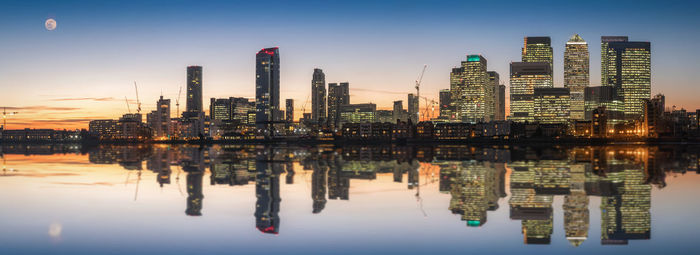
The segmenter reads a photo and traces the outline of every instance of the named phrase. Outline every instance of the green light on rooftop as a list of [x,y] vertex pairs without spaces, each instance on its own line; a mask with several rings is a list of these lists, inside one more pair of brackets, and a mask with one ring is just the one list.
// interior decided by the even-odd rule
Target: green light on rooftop
[[479,55],[468,55],[467,57],[467,61],[470,62],[477,62],[481,60],[481,56]]
[[473,227],[482,225],[480,224],[482,223],[478,220],[468,220],[467,223],[467,225]]

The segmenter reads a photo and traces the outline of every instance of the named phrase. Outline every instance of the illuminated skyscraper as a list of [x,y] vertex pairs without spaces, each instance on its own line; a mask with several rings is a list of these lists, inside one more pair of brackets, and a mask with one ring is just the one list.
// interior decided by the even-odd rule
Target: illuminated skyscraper
[[589,54],[588,45],[578,34],[574,34],[566,44],[564,56],[564,87],[569,88],[571,96],[571,119],[577,120],[581,120],[585,119],[584,102],[584,90],[589,84]]
[[651,54],[649,42],[608,42],[604,58],[606,67],[605,68],[606,76],[603,85],[613,86],[623,103],[624,120],[634,120],[640,118],[643,113],[643,103],[645,99],[649,99],[651,95]]
[[608,44],[614,42],[628,42],[628,36],[601,36],[601,86],[608,86],[608,73],[609,65],[608,48]]
[[585,120],[592,120],[592,113],[599,107],[605,107],[608,126],[612,126],[623,121],[623,103],[617,95],[615,88],[611,86],[595,86],[591,87],[586,87],[584,91],[584,98]]
[[[488,90],[489,80],[487,70],[487,60],[480,55],[467,55],[467,61],[463,61],[461,69],[454,69],[450,79],[456,83],[452,84],[455,86],[454,92],[453,103],[456,109],[456,118],[461,121],[474,123],[484,121],[491,121],[492,109],[488,106],[493,104],[494,99],[493,90]],[[461,73],[455,73],[455,71],[461,71]]]
[[203,112],[202,91],[202,66],[187,66],[187,87],[186,110],[188,112]]
[[321,69],[315,69],[312,78],[312,113],[311,117],[313,121],[322,124],[326,119],[326,108],[327,110],[326,101],[326,94],[325,79],[325,75]]
[[338,127],[340,115],[340,106],[350,103],[349,90],[349,82],[343,82],[341,83],[328,83],[328,115],[327,119],[330,126]]
[[407,102],[408,102],[407,108],[408,112],[408,117],[412,122],[413,123],[418,123],[419,121],[419,98],[415,95],[411,93],[409,93]]
[[505,120],[505,113],[504,102],[501,102],[501,99],[506,99],[500,89],[500,78],[498,73],[494,71],[487,72],[488,76],[488,85],[486,86],[488,93],[486,94],[491,95],[493,100],[491,104],[487,105],[487,111],[490,116],[490,120]]
[[260,129],[270,127],[273,121],[281,120],[279,115],[280,111],[279,93],[280,95],[280,65],[279,50],[276,46],[275,48],[266,48],[259,51],[256,55],[256,126]]
[[535,121],[544,124],[564,124],[568,122],[570,114],[570,94],[568,88],[534,88],[534,117]]
[[157,109],[148,114],[147,117],[148,124],[153,130],[155,137],[169,137],[172,133],[170,111],[170,99],[164,99],[162,95],[157,102]]
[[530,122],[534,121],[534,88],[549,88],[553,87],[552,80],[552,73],[549,63],[541,62],[525,63],[527,62],[513,62],[510,66],[510,115],[509,119],[518,122]]
[[212,120],[218,120],[222,121],[231,120],[232,114],[232,107],[231,100],[227,98],[222,98],[218,99],[214,98],[210,98],[210,116]]
[[[551,41],[550,37],[524,37],[524,45],[522,49],[522,62],[545,62],[549,63],[550,71],[551,69],[553,74],[553,51],[551,45]],[[550,80],[552,79],[550,76]]]

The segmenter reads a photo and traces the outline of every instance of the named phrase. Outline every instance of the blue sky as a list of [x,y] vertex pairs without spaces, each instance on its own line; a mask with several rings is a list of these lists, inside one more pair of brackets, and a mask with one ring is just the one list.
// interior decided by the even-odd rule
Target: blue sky
[[[23,107],[44,106],[72,108],[66,111],[28,113],[19,118],[44,119],[48,124],[70,119],[83,123],[77,116],[113,118],[126,111],[124,96],[134,99],[133,81],[139,82],[141,99],[146,110],[153,109],[159,94],[175,99],[179,86],[184,86],[186,65],[204,65],[204,96],[207,103],[209,97],[254,96],[254,54],[262,47],[280,46],[282,98],[294,98],[299,116],[309,93],[312,68],[323,68],[328,82],[350,81],[352,103],[375,102],[381,108],[390,108],[392,100],[407,99],[404,93],[413,92],[413,83],[424,64],[428,65],[421,94],[436,99],[438,90],[449,87],[449,71],[469,54],[482,54],[488,61],[488,68],[500,73],[504,84],[508,85],[509,63],[520,59],[523,36],[551,36],[555,60],[555,85],[562,86],[564,44],[572,34],[579,33],[589,44],[591,59],[591,86],[600,84],[600,35],[627,35],[633,41],[650,41],[652,46],[652,93],[666,93],[667,102],[690,109],[700,108],[700,103],[694,97],[700,90],[695,86],[700,65],[695,44],[699,41],[700,3],[688,1],[539,1],[270,1],[263,2],[205,1],[3,1],[0,5],[0,78],[0,100],[3,106]],[[53,31],[44,30],[43,23],[48,18],[55,18],[59,26]],[[106,97],[115,99],[98,101],[89,99]]]

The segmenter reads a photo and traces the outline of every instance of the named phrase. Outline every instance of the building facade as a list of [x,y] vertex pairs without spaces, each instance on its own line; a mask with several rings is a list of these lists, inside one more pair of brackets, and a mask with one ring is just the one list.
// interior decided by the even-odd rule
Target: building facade
[[589,73],[590,65],[588,45],[577,33],[570,38],[565,47],[564,60],[564,87],[569,88],[571,96],[571,119],[576,120],[581,120],[585,119],[584,95],[585,89],[589,84]]
[[513,62],[510,66],[510,115],[509,119],[518,122],[533,122],[535,117],[534,112],[534,88],[549,88],[553,87],[552,80],[552,74],[550,64],[545,62]]
[[328,114],[327,118],[329,126],[338,127],[339,123],[340,115],[340,107],[350,103],[349,90],[349,82],[343,82],[339,83],[328,83]]
[[314,69],[312,77],[312,106],[311,119],[315,122],[321,124],[325,122],[327,114],[326,111],[327,108],[326,103],[326,94],[325,79],[325,75],[321,69]]
[[522,49],[522,62],[548,62],[553,74],[553,51],[551,45],[551,37],[524,37],[524,45]]
[[602,85],[614,87],[623,104],[624,120],[636,120],[642,118],[644,100],[650,98],[651,94],[651,51],[649,42],[608,42],[605,52],[605,79]]
[[202,66],[187,66],[187,86],[186,111],[193,112],[199,112],[203,111],[202,92]]
[[[491,119],[493,108],[488,106],[493,105],[494,99],[493,90],[488,90],[489,80],[487,72],[487,60],[480,55],[468,55],[467,60],[462,62],[462,67],[459,69],[453,69],[452,79],[455,79],[454,90],[453,105],[454,103],[456,111],[456,118],[461,121],[474,123],[492,120]],[[455,73],[455,71],[461,71],[461,73]]]
[[280,110],[279,94],[280,90],[280,65],[279,50],[276,46],[275,48],[265,48],[259,51],[256,55],[256,126],[260,129],[267,128],[271,129],[273,121],[277,121],[282,117],[279,116]]
[[541,124],[565,124],[568,122],[570,115],[570,93],[568,88],[534,88],[534,114],[535,121]]

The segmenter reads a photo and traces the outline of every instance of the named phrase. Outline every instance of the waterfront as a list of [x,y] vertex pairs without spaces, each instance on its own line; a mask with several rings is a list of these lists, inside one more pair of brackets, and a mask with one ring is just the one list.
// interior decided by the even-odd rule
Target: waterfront
[[0,254],[150,254],[154,253],[183,254],[265,253],[332,254],[428,253],[447,254],[472,252],[489,253],[517,252],[547,254],[604,252],[627,253],[692,253],[694,246],[691,240],[700,225],[695,217],[700,211],[695,195],[699,191],[698,158],[700,146],[665,145],[661,146],[630,145],[530,147],[520,146],[402,146],[398,145],[366,146],[265,146],[261,145],[191,146],[150,145],[82,147],[76,144],[2,146],[3,170],[0,182],[3,205],[0,215]]

